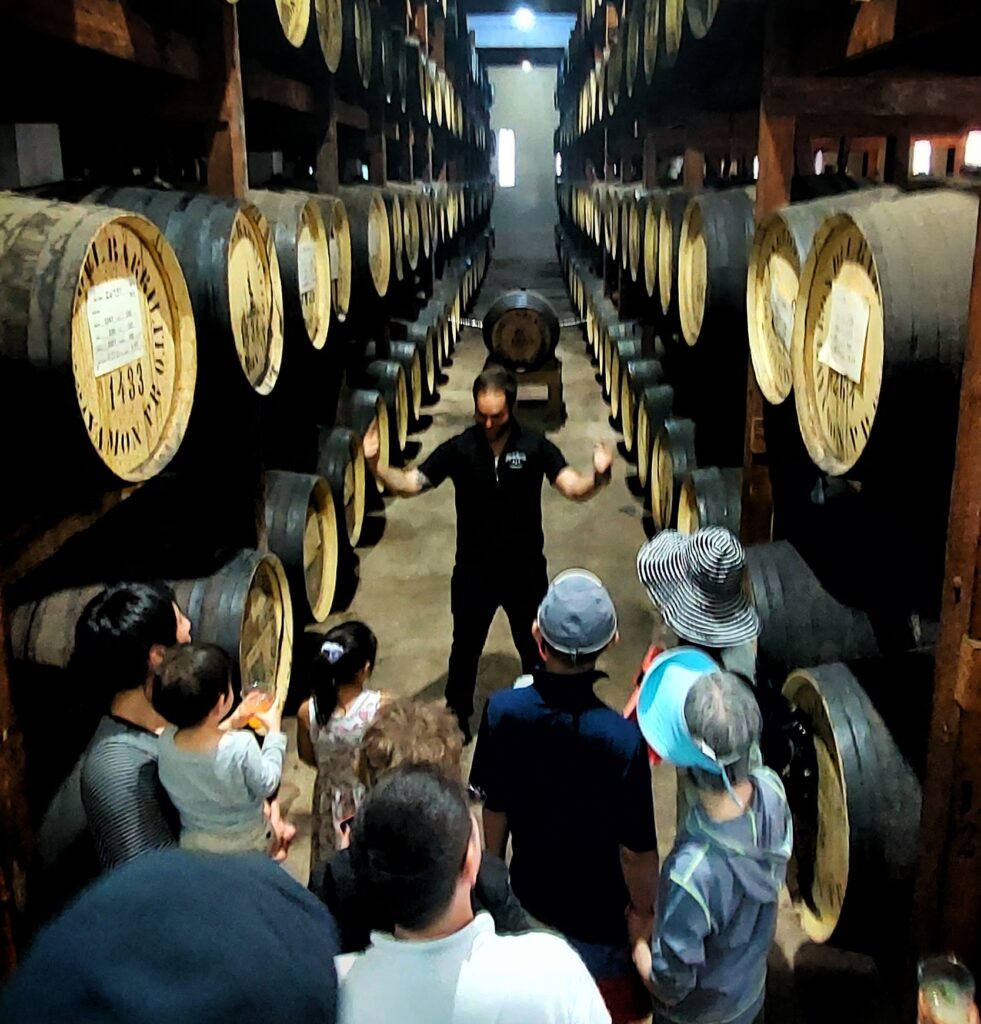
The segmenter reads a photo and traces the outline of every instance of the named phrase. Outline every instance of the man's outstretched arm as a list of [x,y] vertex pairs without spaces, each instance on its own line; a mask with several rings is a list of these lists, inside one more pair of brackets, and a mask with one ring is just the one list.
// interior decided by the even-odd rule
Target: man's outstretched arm
[[377,423],[372,423],[365,435],[363,441],[363,451],[366,462],[371,472],[385,487],[391,493],[401,497],[413,497],[428,489],[431,485],[428,479],[416,468],[404,470],[389,465],[384,467],[379,466],[379,453],[380,447]]
[[587,501],[607,485],[612,477],[613,453],[607,445],[598,442],[593,449],[593,473],[583,474],[569,466],[564,467],[555,478],[553,485],[563,496],[572,501]]

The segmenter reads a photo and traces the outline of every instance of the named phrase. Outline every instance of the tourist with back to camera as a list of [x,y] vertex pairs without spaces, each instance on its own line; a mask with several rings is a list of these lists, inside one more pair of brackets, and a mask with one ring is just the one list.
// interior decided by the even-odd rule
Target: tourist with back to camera
[[484,370],[473,383],[475,425],[440,445],[418,468],[403,470],[378,465],[379,442],[375,426],[367,432],[363,452],[372,471],[391,493],[404,497],[414,497],[451,479],[455,487],[457,520],[456,561],[451,582],[451,609],[454,624],[445,699],[459,720],[466,742],[470,742],[474,692],[479,661],[493,617],[499,607],[505,610],[525,673],[540,663],[530,628],[548,585],[542,524],[541,493],[543,478],[568,500],[587,501],[611,480],[613,454],[605,444],[595,445],[592,474],[581,474],[571,467],[553,441],[521,425],[513,413],[517,395],[517,380],[511,372],[495,365]]

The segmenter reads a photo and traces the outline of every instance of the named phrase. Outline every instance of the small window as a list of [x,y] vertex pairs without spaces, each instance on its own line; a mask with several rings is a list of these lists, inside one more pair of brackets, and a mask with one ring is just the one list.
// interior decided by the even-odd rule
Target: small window
[[557,178],[561,178],[562,174],[562,156],[560,152],[555,153],[555,174]]
[[973,167],[981,167],[981,131],[976,130],[970,132],[967,137],[964,160],[966,165]]
[[510,188],[515,186],[515,133],[512,129],[501,128],[498,134],[498,183],[501,188]]
[[921,175],[928,175],[931,173],[932,157],[932,146],[929,140],[918,140],[914,142],[912,162],[912,172],[914,176]]

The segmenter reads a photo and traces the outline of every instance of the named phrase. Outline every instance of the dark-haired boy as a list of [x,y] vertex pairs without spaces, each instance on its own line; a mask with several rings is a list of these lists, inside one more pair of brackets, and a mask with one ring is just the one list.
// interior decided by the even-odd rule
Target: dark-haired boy
[[383,1020],[415,1024],[609,1024],[609,1016],[594,983],[576,953],[557,936],[537,931],[515,936],[497,936],[492,918],[484,912],[475,915],[470,901],[481,858],[479,832],[461,785],[430,766],[400,767],[385,777],[369,796],[356,819],[351,849],[357,880],[377,908],[395,922],[392,934],[373,933],[370,949],[358,955],[341,982],[341,1024],[377,1024]]

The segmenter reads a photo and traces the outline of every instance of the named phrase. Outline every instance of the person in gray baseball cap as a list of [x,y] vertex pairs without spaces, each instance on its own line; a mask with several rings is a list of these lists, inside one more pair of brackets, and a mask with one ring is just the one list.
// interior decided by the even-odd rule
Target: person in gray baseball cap
[[469,782],[485,796],[483,819],[487,850],[504,857],[509,836],[512,841],[511,881],[513,890],[533,917],[563,935],[579,952],[600,988],[614,1022],[642,1019],[650,1013],[650,1001],[631,964],[629,934],[650,934],[658,865],[650,769],[646,745],[637,726],[606,705],[594,692],[595,682],[604,676],[596,662],[619,638],[615,605],[601,581],[585,569],[568,569],[553,580],[539,608],[532,631],[545,667],[521,679],[522,685],[494,694],[487,703],[478,736]]

